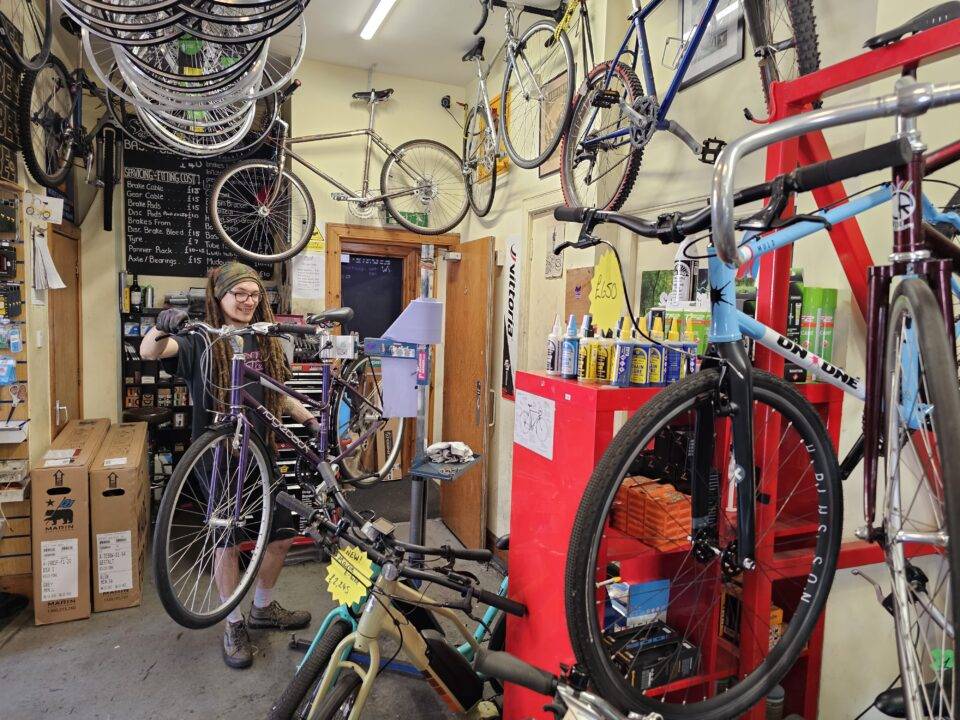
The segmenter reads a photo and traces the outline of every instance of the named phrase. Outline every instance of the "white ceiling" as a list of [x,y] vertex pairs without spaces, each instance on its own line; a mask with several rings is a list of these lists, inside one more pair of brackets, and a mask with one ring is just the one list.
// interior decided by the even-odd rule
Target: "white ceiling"
[[[480,3],[476,0],[398,0],[373,39],[369,41],[360,38],[359,32],[378,0],[311,0],[305,12],[308,31],[307,58],[364,69],[376,65],[375,71],[465,86],[475,74],[474,63],[461,63],[461,58],[476,39],[471,33],[480,16]],[[496,51],[504,37],[504,10],[495,7],[482,33],[486,37],[487,59]],[[526,0],[527,4],[540,7],[557,6],[559,0]],[[521,28],[528,26],[536,16],[522,15],[519,22]]]

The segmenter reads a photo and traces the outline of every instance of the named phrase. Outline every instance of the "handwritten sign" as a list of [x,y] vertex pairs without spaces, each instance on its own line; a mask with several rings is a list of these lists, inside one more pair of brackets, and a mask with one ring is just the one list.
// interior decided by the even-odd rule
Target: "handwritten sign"
[[620,272],[613,251],[608,251],[602,255],[591,279],[590,300],[590,312],[593,317],[593,322],[599,330],[607,330],[615,328],[620,317],[625,313],[624,294],[624,289]]

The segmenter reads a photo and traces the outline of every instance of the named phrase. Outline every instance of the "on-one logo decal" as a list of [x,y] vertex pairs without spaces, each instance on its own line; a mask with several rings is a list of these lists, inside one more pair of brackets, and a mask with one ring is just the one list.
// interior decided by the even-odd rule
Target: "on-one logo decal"
[[892,196],[891,200],[892,208],[893,229],[897,231],[909,229],[913,227],[913,217],[916,206],[916,202],[911,190],[911,181],[903,182],[895,181],[892,188]]
[[824,360],[795,342],[783,336],[778,335],[775,339],[778,346],[787,351],[791,356],[808,364],[818,368],[825,373],[835,378],[852,389],[857,390],[858,386],[856,379],[846,373],[839,368]]

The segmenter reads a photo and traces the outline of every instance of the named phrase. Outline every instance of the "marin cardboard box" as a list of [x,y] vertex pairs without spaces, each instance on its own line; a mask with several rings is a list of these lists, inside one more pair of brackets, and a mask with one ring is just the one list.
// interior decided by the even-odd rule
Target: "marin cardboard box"
[[69,421],[31,471],[32,556],[34,593],[35,622],[40,625],[85,618],[91,614],[90,580],[89,469],[110,427],[108,419]]
[[143,573],[149,518],[149,486],[147,460],[147,424],[142,422],[116,424],[112,426],[90,468],[90,490],[93,610],[97,612],[137,606],[141,603]]

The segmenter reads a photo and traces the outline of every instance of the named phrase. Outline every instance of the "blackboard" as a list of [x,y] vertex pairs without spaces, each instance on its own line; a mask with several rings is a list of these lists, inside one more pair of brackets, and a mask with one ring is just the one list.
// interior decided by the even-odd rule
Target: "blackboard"
[[399,315],[402,309],[403,260],[399,258],[345,254],[341,258],[341,298],[344,305],[352,308],[355,314],[353,319],[344,329],[349,332],[358,332],[361,338],[372,337],[382,337],[387,329]]
[[[126,238],[126,269],[128,273],[167,276],[204,277],[210,269],[234,259],[250,263],[231,252],[224,244],[210,223],[208,205],[211,190],[217,178],[232,163],[213,159],[190,158],[157,151],[140,145],[128,135],[123,138],[124,172],[123,178]],[[256,266],[264,280],[272,277],[273,265]]]

